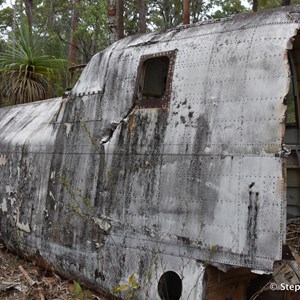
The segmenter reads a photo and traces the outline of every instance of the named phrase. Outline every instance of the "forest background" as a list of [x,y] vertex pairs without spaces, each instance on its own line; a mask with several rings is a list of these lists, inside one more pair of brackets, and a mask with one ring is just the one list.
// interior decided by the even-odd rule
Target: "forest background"
[[74,85],[80,73],[92,56],[117,40],[133,34],[164,30],[183,23],[193,23],[209,19],[227,17],[244,12],[248,12],[292,4],[299,4],[300,0],[205,0],[112,0],[9,0],[0,0],[0,106],[30,102],[60,96]]

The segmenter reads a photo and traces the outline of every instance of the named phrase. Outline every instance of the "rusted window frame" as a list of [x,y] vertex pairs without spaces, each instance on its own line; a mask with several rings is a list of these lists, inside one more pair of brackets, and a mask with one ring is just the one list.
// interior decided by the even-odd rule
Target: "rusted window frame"
[[[159,108],[168,109],[172,90],[172,82],[175,62],[177,50],[176,48],[175,50],[145,55],[141,56],[139,65],[138,69],[137,82],[135,92],[136,97],[137,101],[137,108]],[[169,65],[168,69],[166,87],[164,94],[161,98],[143,97],[142,92],[145,74],[145,62],[149,59],[156,58],[160,57],[168,57],[169,61]]]

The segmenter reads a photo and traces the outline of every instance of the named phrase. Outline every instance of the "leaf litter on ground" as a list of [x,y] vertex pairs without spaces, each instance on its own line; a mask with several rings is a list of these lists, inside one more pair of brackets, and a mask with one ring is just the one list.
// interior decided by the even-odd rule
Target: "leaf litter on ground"
[[53,272],[42,268],[17,256],[0,244],[0,299],[5,300],[104,300],[106,299],[89,290],[85,289],[76,281],[67,280],[62,278]]

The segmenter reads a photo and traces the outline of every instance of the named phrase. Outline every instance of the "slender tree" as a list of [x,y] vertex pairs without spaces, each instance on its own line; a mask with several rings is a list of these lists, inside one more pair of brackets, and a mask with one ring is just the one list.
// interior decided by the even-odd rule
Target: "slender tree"
[[190,24],[190,0],[183,0],[183,24]]
[[172,27],[173,26],[172,19],[172,3],[169,2],[171,1],[165,0],[162,1],[163,5],[162,10],[163,8],[162,14],[164,19],[165,27],[168,28]]
[[118,39],[120,39],[124,38],[124,0],[118,0],[117,13],[117,31]]
[[258,0],[253,0],[252,9],[253,12],[257,12],[258,10]]
[[289,6],[291,4],[291,0],[282,0],[282,6]]
[[25,6],[25,10],[27,18],[28,27],[30,40],[31,47],[33,47],[32,35],[33,17],[33,0],[23,0],[23,2]]
[[139,33],[146,33],[146,1],[144,0],[139,0]]
[[10,2],[10,3],[13,8],[13,16],[12,33],[12,38],[13,54],[15,53],[16,35],[15,37],[16,33],[16,14],[17,10],[16,5],[16,0],[13,4],[12,0]]
[[109,0],[108,5],[108,20],[109,38],[110,44],[114,43],[117,39],[117,25],[116,18],[117,20],[116,0]]
[[69,63],[69,67],[72,67],[76,65],[77,63],[77,48],[78,41],[76,35],[78,27],[79,17],[79,8],[80,0],[73,0],[73,15],[71,27],[71,35],[69,48],[68,59]]

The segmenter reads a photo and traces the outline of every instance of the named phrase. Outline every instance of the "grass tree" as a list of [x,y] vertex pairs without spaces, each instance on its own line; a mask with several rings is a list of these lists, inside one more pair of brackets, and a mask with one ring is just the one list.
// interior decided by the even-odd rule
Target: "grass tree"
[[52,89],[53,80],[57,80],[66,69],[66,60],[56,58],[44,53],[42,39],[39,37],[35,38],[31,38],[31,34],[28,26],[22,24],[17,32],[15,42],[8,44],[6,53],[0,55],[0,64],[1,86],[2,92],[10,101],[8,102],[16,104],[32,102],[49,98],[53,96],[53,87]]

